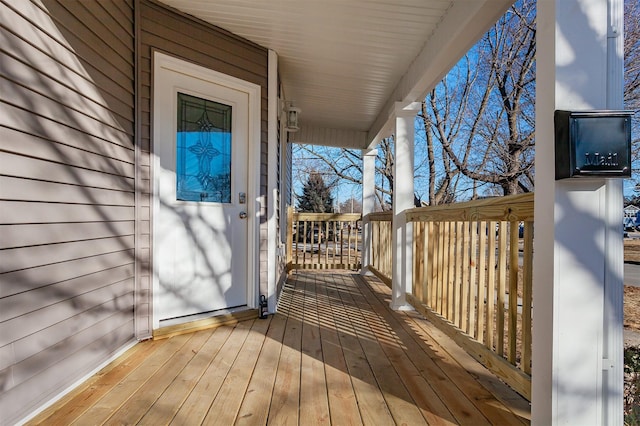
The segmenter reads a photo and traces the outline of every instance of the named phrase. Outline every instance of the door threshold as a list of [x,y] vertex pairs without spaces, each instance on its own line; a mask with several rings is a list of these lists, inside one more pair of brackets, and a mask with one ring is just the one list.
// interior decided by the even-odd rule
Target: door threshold
[[[202,330],[228,325],[232,325],[242,321],[254,319],[259,317],[259,309],[242,308],[242,309],[227,310],[226,313],[221,314],[218,312],[212,316],[191,320],[186,319],[186,321],[167,325],[163,325],[159,328],[154,330],[152,334],[154,340],[163,339],[182,334],[191,333]],[[185,317],[180,319],[184,321]],[[166,322],[175,322],[176,320]]]

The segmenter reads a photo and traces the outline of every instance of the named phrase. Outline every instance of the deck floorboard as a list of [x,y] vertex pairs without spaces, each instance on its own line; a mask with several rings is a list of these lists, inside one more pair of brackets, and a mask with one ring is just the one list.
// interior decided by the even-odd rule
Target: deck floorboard
[[447,337],[415,312],[395,312],[389,307],[390,289],[376,278],[344,272],[316,271],[298,271],[289,277],[280,299],[278,313],[265,319],[254,319],[155,341],[141,342],[120,358],[28,423],[49,424],[232,425],[375,425],[530,424],[529,404],[469,356]]

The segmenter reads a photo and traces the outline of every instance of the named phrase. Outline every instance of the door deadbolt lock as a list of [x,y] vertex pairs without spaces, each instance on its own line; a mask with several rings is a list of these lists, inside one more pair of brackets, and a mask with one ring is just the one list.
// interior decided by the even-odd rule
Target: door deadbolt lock
[[247,217],[247,213],[243,211],[239,213],[240,220],[241,219],[246,219]]
[[239,204],[245,204],[246,202],[246,193],[242,192],[240,192],[239,195]]

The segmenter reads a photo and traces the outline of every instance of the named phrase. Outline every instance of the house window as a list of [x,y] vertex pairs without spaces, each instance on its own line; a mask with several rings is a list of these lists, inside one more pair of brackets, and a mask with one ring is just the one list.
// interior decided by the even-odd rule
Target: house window
[[227,105],[178,92],[176,154],[176,200],[222,203],[231,203],[231,172],[232,107]]

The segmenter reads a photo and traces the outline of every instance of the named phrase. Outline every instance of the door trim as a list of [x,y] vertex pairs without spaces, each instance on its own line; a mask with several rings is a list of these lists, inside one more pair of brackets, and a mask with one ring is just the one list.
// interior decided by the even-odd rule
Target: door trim
[[152,86],[152,106],[151,119],[153,128],[151,146],[153,190],[151,219],[152,223],[152,251],[150,255],[151,268],[153,272],[152,295],[152,306],[150,312],[153,318],[153,329],[159,328],[159,319],[155,307],[156,303],[155,290],[158,286],[158,271],[154,263],[156,224],[153,217],[160,210],[158,178],[154,171],[160,169],[160,157],[155,154],[154,141],[160,139],[154,111],[159,110],[157,91],[163,89],[157,84],[161,73],[172,72],[179,73],[246,93],[248,97],[247,195],[247,270],[247,299],[246,303],[248,308],[256,308],[258,304],[258,286],[259,278],[258,274],[259,248],[259,217],[261,209],[259,189],[260,185],[260,117],[261,89],[259,85],[230,76],[158,51],[153,51],[152,59],[153,63]]

